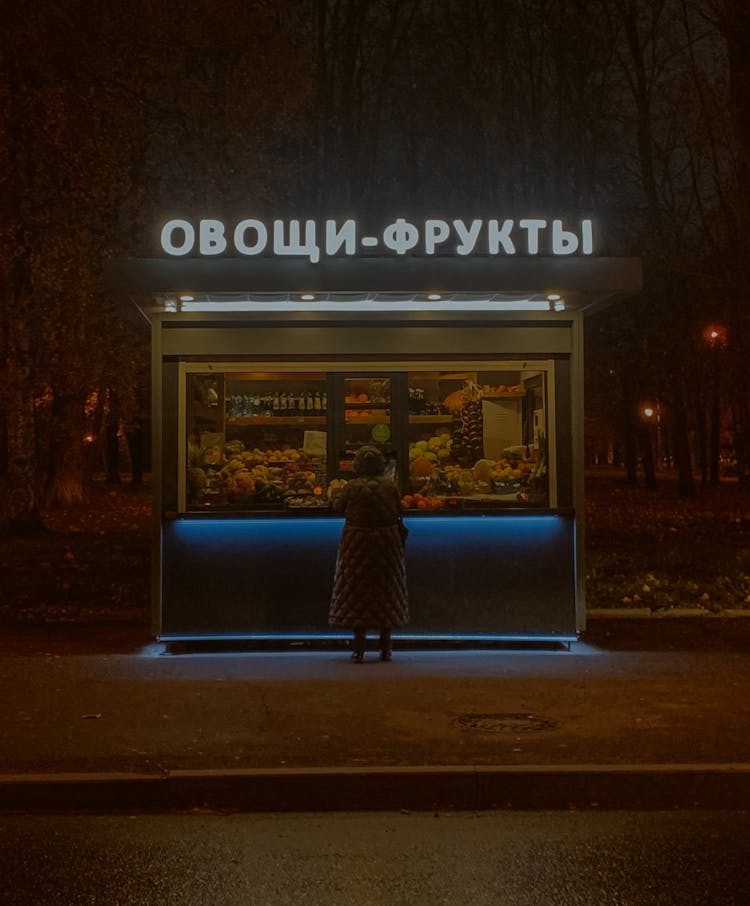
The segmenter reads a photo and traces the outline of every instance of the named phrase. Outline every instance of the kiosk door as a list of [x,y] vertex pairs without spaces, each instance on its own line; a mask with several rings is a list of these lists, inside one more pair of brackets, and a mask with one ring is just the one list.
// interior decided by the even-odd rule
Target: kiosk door
[[371,445],[378,447],[386,459],[386,475],[394,480],[399,486],[403,486],[406,476],[404,464],[408,462],[408,411],[407,374],[371,371],[333,375],[334,427],[332,435],[338,471],[337,478],[344,479],[350,477],[353,457],[362,446]]

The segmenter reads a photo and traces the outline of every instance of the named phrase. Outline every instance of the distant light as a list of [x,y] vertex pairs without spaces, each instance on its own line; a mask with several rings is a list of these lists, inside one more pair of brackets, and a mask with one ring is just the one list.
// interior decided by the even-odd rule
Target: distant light
[[301,295],[301,299],[304,301],[314,301],[315,299],[315,295],[311,293],[305,293]]
[[555,311],[560,312],[565,310],[566,306],[564,300],[559,298],[553,302],[553,307]]
[[560,300],[561,298],[560,294],[555,293],[551,293],[547,295],[547,299],[552,302]]
[[643,409],[643,413],[645,417],[650,418],[654,415],[654,410],[652,407],[648,406]]
[[432,293],[428,295],[428,299],[431,301],[438,301],[442,298],[441,294],[437,293]]
[[164,303],[164,312],[177,312],[177,304],[175,300],[171,299],[167,299]]
[[90,433],[87,433],[83,438],[84,442],[88,444],[94,442],[95,438],[94,434]]
[[182,302],[190,302],[194,301],[194,296],[190,294],[183,294],[179,297]]
[[710,324],[703,330],[703,339],[711,346],[722,348],[726,346],[728,339],[726,326],[719,324]]

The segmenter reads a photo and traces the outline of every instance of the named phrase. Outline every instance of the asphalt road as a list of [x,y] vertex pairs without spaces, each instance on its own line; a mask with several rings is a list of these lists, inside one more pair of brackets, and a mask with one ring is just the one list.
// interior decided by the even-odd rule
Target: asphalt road
[[747,860],[750,814],[745,812],[638,813],[640,812],[497,813],[245,815],[208,814],[104,817],[3,817],[0,821],[0,902],[5,906],[44,906],[100,903],[109,906],[207,906],[241,906],[297,904],[335,906],[467,904],[471,906],[579,906],[745,906],[750,900],[750,868]]

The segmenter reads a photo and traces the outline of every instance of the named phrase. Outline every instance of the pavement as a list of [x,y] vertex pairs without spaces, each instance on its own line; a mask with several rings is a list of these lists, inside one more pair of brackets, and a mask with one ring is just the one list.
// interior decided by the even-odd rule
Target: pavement
[[393,663],[380,663],[372,650],[363,665],[352,665],[343,646],[273,650],[166,646],[150,638],[146,627],[122,625],[0,629],[0,812],[92,812],[190,810],[298,811],[384,809],[750,808],[750,620],[746,617],[645,617],[595,617],[570,648],[524,646],[414,649],[395,644]]

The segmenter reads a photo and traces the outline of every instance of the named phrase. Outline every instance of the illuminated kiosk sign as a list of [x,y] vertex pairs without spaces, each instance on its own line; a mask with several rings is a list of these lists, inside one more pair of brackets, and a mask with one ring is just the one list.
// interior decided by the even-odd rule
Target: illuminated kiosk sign
[[[412,531],[407,549],[412,621],[407,630],[410,640],[572,639],[585,625],[585,565],[579,529],[583,515],[583,315],[635,294],[642,286],[638,259],[605,257],[597,221],[528,211],[513,220],[498,209],[482,219],[393,216],[374,225],[360,217],[253,218],[238,216],[187,216],[175,208],[152,226],[153,257],[106,262],[106,283],[130,317],[138,312],[152,328],[153,479],[155,516],[152,585],[154,630],[164,641],[230,639],[339,639],[342,633],[327,626],[330,587],[342,525],[334,513],[231,499],[223,478],[215,479],[219,494],[194,506],[188,495],[195,434],[226,452],[226,444],[238,440],[252,452],[254,431],[277,433],[273,451],[293,432],[312,430],[326,435],[325,480],[337,473],[341,451],[360,441],[387,444],[408,483],[411,444],[427,433],[452,430],[453,415],[410,412],[409,381],[429,383],[440,402],[470,375],[509,368],[508,387],[523,383],[526,363],[547,376],[527,383],[523,393],[492,402],[481,413],[482,431],[521,420],[513,438],[537,441],[544,421],[547,477],[538,498],[495,500],[495,486],[459,511],[411,512],[407,517]],[[233,415],[231,401],[247,380],[298,392],[322,374],[332,406],[326,415],[271,417]],[[385,416],[376,408],[348,418],[345,380],[354,375],[392,380],[393,397]],[[196,395],[190,375],[203,377],[216,396]]]
[[201,219],[194,223],[185,219],[170,219],[161,229],[161,250],[171,257],[213,257],[226,254],[250,257],[263,255],[305,257],[312,263],[318,263],[322,257],[356,256],[361,249],[399,256],[414,254],[469,257],[473,255],[490,256],[540,255],[564,256],[593,254],[593,221],[585,218],[573,225],[558,219],[542,219],[538,218],[453,220],[431,219],[415,222],[398,217],[380,232],[363,235],[357,220],[273,220],[270,226],[258,219],[243,219],[230,224],[218,219]]

